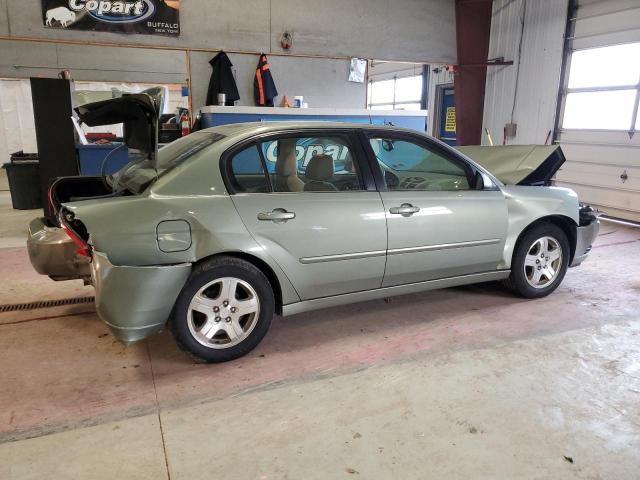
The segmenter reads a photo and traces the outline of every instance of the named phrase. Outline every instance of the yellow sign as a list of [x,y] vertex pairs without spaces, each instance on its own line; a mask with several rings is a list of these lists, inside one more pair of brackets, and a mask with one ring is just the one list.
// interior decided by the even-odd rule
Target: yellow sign
[[456,132],[456,114],[455,107],[447,107],[446,113],[445,132]]

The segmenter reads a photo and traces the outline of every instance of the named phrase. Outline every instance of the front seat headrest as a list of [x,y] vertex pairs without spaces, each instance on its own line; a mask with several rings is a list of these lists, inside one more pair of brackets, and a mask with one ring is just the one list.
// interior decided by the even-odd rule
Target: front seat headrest
[[276,174],[282,176],[286,177],[297,174],[296,145],[296,139],[282,139],[278,141],[278,150],[276,164],[275,166]]
[[305,178],[314,181],[325,181],[331,179],[333,176],[334,171],[333,158],[328,155],[321,154],[319,155],[314,155],[310,160],[305,171]]

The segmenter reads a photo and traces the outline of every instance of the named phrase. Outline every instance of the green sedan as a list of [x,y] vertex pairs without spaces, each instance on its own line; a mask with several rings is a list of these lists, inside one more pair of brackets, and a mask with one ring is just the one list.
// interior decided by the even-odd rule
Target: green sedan
[[516,293],[527,298],[545,297],[558,287],[568,268],[585,260],[600,225],[591,208],[581,206],[574,191],[551,186],[550,179],[565,159],[559,147],[473,147],[465,153],[418,132],[385,126],[316,122],[235,124],[198,131],[157,151],[157,108],[150,97],[135,95],[78,108],[80,120],[90,125],[123,121],[127,145],[141,156],[111,177],[64,177],[53,184],[49,198],[58,218],[31,221],[28,248],[34,269],[56,280],[82,278],[96,287],[96,311],[118,339],[128,345],[168,327],[179,345],[197,359],[209,362],[229,361],[250,352],[265,336],[274,314],[291,315],[316,309],[439,288],[499,280]]

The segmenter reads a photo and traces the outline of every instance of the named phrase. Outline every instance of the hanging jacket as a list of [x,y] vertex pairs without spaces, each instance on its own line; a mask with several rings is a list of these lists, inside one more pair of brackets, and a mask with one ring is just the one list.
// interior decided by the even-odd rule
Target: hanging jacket
[[254,81],[254,95],[256,106],[265,106],[274,107],[274,99],[278,94],[276,87],[271,74],[266,54],[262,53],[256,70]]
[[236,83],[231,68],[233,65],[227,55],[222,51],[209,61],[213,69],[207,94],[206,105],[218,105],[218,93],[222,93],[226,94],[226,106],[233,106],[235,101],[240,99]]

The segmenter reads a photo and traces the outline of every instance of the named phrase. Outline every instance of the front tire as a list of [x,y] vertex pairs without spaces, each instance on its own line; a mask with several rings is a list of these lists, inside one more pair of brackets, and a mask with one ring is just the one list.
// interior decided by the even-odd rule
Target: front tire
[[268,330],[275,310],[275,301],[271,284],[265,275],[251,263],[234,257],[217,257],[196,266],[176,302],[170,323],[170,328],[179,346],[197,360],[212,363],[226,362],[245,355],[258,345]]
[[562,281],[568,268],[570,253],[569,242],[566,235],[562,229],[552,223],[539,223],[531,228],[517,243],[514,252],[509,279],[504,282],[513,291],[526,298],[538,298],[546,296],[553,292]]

